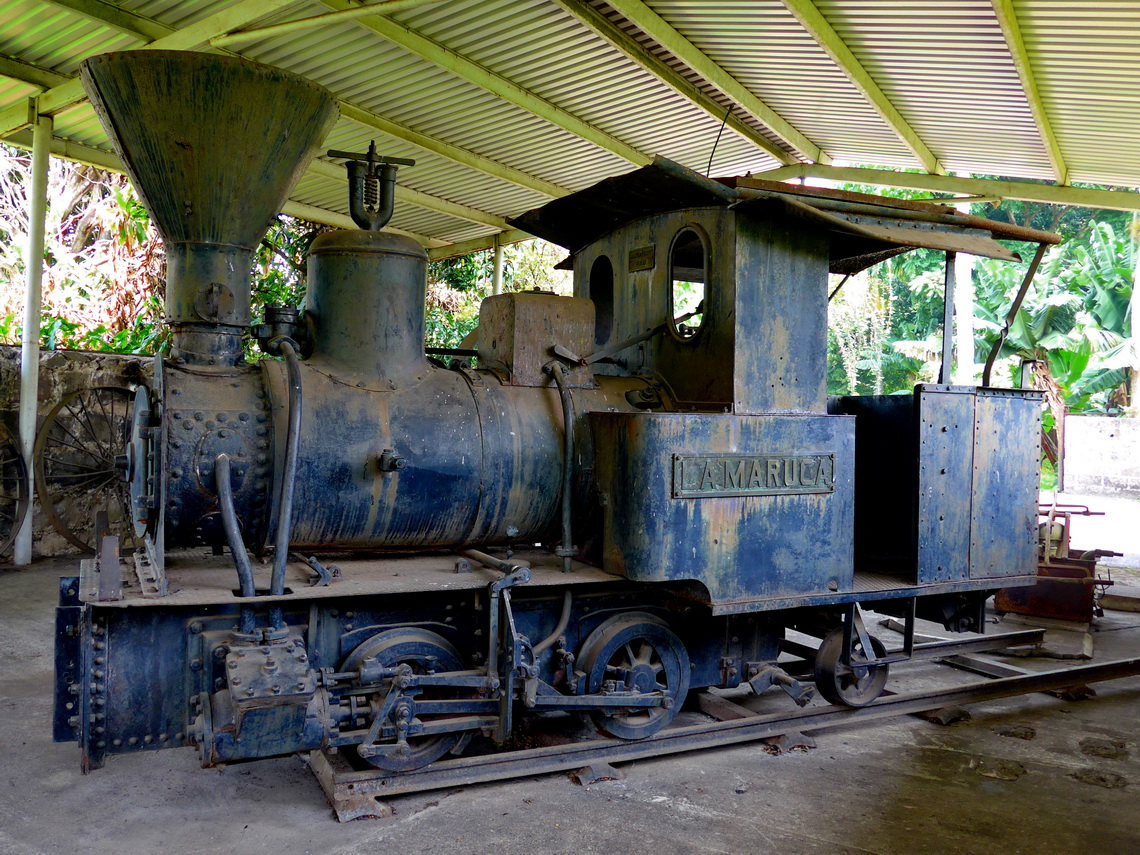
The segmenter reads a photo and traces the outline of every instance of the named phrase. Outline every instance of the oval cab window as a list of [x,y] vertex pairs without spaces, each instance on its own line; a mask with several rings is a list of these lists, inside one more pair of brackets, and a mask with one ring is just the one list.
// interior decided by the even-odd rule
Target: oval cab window
[[591,268],[588,285],[590,298],[595,304],[595,344],[600,347],[608,342],[613,327],[614,275],[612,264],[607,256],[601,254],[594,262]]
[[686,340],[693,338],[702,327],[707,276],[707,252],[703,236],[693,228],[685,228],[674,238],[670,251],[670,265],[672,313],[672,329],[679,338]]

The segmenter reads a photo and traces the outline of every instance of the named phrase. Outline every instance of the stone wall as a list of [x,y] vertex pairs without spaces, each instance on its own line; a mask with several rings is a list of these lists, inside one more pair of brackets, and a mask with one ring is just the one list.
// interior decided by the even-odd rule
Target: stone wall
[[[41,351],[40,361],[37,431],[56,404],[75,390],[109,386],[133,390],[140,381],[150,382],[152,358],[108,353],[76,351]],[[21,355],[19,346],[0,345],[0,420],[13,436],[17,435]],[[77,553],[78,549],[56,532],[36,501],[33,507],[33,555],[37,557]],[[74,531],[84,536],[88,535],[95,508],[90,504],[59,509],[64,523]],[[10,561],[10,556],[0,557],[0,565]]]
[[1092,416],[1068,416],[1065,421],[1064,490],[1070,492],[1110,495],[1127,495],[1140,497],[1140,419],[1119,418]]

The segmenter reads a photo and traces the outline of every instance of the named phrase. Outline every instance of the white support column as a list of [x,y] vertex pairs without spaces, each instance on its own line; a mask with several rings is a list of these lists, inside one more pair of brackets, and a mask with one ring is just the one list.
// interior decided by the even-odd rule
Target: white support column
[[502,294],[504,250],[500,234],[496,234],[494,244],[492,294],[497,295]]
[[[34,125],[27,255],[25,259],[26,281],[24,322],[23,326],[19,412],[19,434],[22,454],[29,479],[31,497],[35,497],[32,454],[37,424],[40,321],[47,189],[53,122],[52,117],[40,115]],[[32,562],[33,513],[29,512],[25,516],[14,545],[14,565],[25,566]]]
[[[957,385],[976,385],[974,335],[974,294],[973,273],[975,257],[967,253],[957,253],[955,261],[955,343],[957,359],[952,382]],[[954,209],[964,214],[970,214],[970,204],[956,204]],[[961,173],[961,177],[970,177]]]

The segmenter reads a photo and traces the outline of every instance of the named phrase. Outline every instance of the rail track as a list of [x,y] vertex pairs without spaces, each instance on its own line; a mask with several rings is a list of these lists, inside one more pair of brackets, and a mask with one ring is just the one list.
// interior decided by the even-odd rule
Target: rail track
[[764,715],[708,691],[697,697],[701,711],[717,721],[670,727],[647,739],[632,741],[599,737],[567,744],[510,750],[444,760],[410,772],[392,774],[370,768],[354,769],[343,755],[312,751],[307,760],[340,821],[390,815],[392,808],[382,800],[395,796],[500,780],[587,768],[604,769],[607,765],[678,753],[725,746],[826,727],[874,721],[1021,695],[1079,687],[1098,682],[1140,675],[1140,657],[1033,672],[1004,665],[992,669],[972,654],[1041,642],[1045,630],[1030,630],[980,638],[916,644],[911,661],[939,661],[956,668],[982,673],[1013,674],[948,688],[887,695],[864,707],[816,706]]

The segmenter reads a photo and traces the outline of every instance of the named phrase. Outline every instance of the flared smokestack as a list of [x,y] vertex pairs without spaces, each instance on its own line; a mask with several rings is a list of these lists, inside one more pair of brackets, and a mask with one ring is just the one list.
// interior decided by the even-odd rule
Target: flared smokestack
[[328,91],[292,73],[232,57],[177,51],[124,51],[89,58],[82,64],[82,83],[133,183],[164,239],[167,259],[166,318],[174,332],[174,354],[197,364],[231,364],[241,360],[241,334],[250,322],[250,272],[253,251],[339,115],[336,100]]

